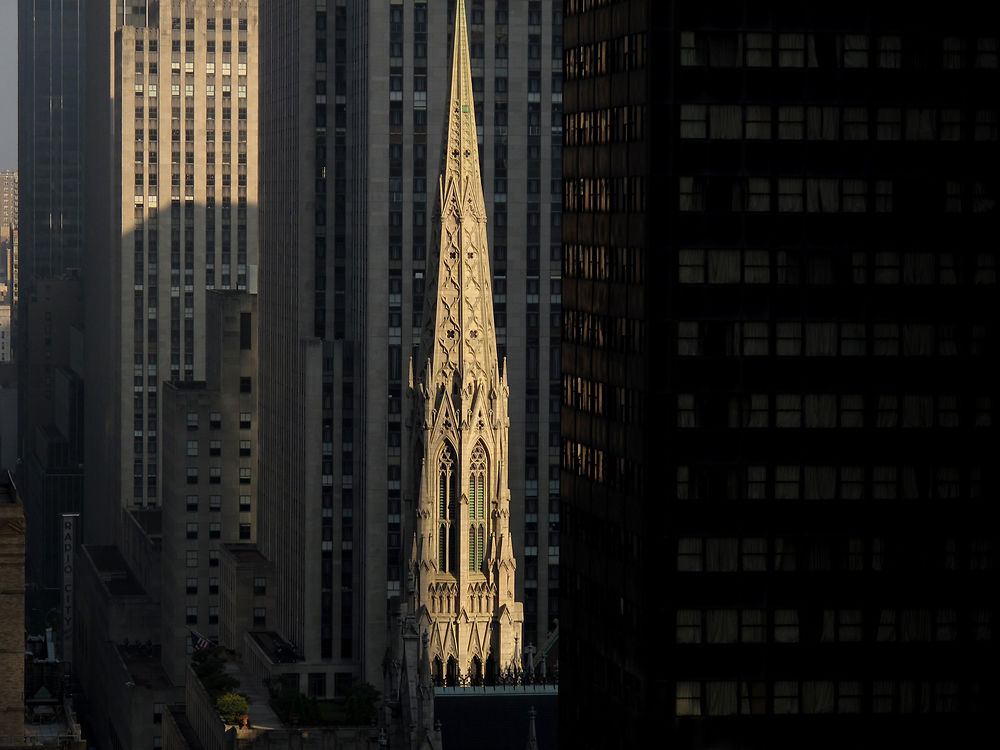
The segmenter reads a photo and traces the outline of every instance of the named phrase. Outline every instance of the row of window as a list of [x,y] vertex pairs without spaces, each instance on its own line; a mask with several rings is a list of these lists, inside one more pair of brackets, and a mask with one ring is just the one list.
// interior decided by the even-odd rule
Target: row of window
[[[199,469],[196,467],[188,467],[186,471],[186,480],[187,484],[198,484],[199,480]],[[221,472],[221,468],[212,466],[209,470],[209,484],[221,484],[222,480]],[[239,484],[251,484],[251,467],[239,467]]]
[[568,438],[563,438],[562,461],[563,469],[582,478],[630,493],[642,491],[644,483],[643,467],[641,463],[624,457],[617,456],[600,448]]
[[876,612],[848,608],[844,609],[824,609],[819,620],[795,609],[686,609],[678,610],[676,616],[675,642],[679,644],[796,643],[816,639],[819,643],[902,642],[952,642],[960,640],[992,641],[992,613],[985,609],[962,613],[961,621],[957,609],[881,609]]
[[[186,416],[186,424],[188,430],[197,430],[199,426],[199,412],[188,412]],[[209,425],[210,429],[221,429],[222,425],[222,413],[211,412],[209,416]],[[251,425],[251,412],[239,412],[239,425],[240,429],[250,429]]]
[[[685,212],[760,212],[861,213],[870,211],[889,212],[893,211],[893,183],[889,180],[869,180],[861,178],[743,177],[704,177],[680,176],[678,183],[679,210]],[[976,212],[991,210],[995,202],[986,194],[985,185],[977,183],[976,195],[983,200],[974,204]],[[571,191],[567,190],[567,201]]]
[[[683,356],[840,356],[844,357],[859,356],[981,356],[987,353],[987,329],[985,325],[962,326],[951,324],[940,324],[880,322],[806,322],[793,321],[682,321],[677,324],[677,354]],[[567,327],[570,322],[580,324],[579,318],[568,311],[564,314]],[[573,335],[572,329],[565,327],[568,339],[581,338],[583,334]]]
[[[680,109],[679,136],[683,139],[740,140],[800,140],[823,141],[849,140],[908,141],[996,141],[998,136],[998,113],[996,109],[919,108],[847,106],[740,104],[681,104]],[[570,120],[567,116],[567,133]]]
[[566,79],[568,81],[609,74],[622,73],[644,69],[647,63],[647,33],[637,32],[607,40],[603,40],[565,49],[563,53]]
[[[893,250],[859,251],[843,251],[809,248],[801,251],[756,249],[728,250],[680,249],[677,255],[678,282],[684,284],[797,284],[803,281],[808,284],[830,284],[838,281],[851,284],[915,285],[971,283],[976,284],[996,284],[997,254],[991,250],[959,253],[948,250],[937,252],[901,252]],[[614,269],[606,270],[607,262],[601,252],[599,264],[590,260],[589,267],[580,262],[574,263],[575,268],[584,267],[584,273],[593,278],[615,275]]]
[[601,245],[566,244],[563,248],[562,274],[566,277],[584,280],[622,282],[629,284],[641,284],[644,279],[644,247],[621,247]]
[[888,679],[865,682],[858,680],[800,680],[750,681],[736,679],[727,681],[682,681],[675,684],[675,715],[680,716],[724,716],[739,715],[790,714],[923,713],[953,713],[961,710],[980,711],[984,704],[984,692],[980,683],[974,683],[961,691],[959,681],[951,680],[921,681]]
[[[266,628],[266,608],[262,607],[253,607],[253,624],[255,628]],[[186,624],[191,625],[197,625],[199,621],[198,606],[188,606],[186,609]],[[208,609],[208,624],[213,625],[218,624],[218,618],[219,610],[218,606],[210,606]]]
[[[137,77],[141,77],[146,73],[151,76],[158,76],[158,63],[154,61],[150,62],[145,69],[142,61],[138,61],[135,66],[135,73]],[[232,75],[232,62],[225,58],[218,66],[218,72],[224,76]],[[213,77],[217,72],[216,61],[212,60],[205,63],[205,74]],[[242,76],[247,76],[247,63],[240,60],[237,64],[237,75]],[[189,61],[184,63],[184,69],[185,75],[194,75],[194,62]],[[172,75],[180,75],[180,62],[173,62],[171,68]],[[222,52],[228,53],[232,51],[225,44]],[[245,47],[241,47],[240,52],[245,53]]]
[[626,2],[629,0],[565,0],[565,16],[570,17],[590,12],[596,9],[609,6],[620,3]]
[[[135,83],[134,88],[134,96],[138,101],[145,95],[152,99],[158,97],[158,85],[154,83]],[[183,92],[186,97],[195,97],[195,83],[185,83]],[[245,83],[237,84],[237,93],[239,99],[247,99],[247,87]],[[225,83],[220,86],[220,91],[223,97],[230,97],[232,93],[231,84]],[[181,93],[181,83],[172,83],[170,92],[172,97],[179,97]],[[214,97],[216,89],[214,84],[207,84],[205,93],[210,97]]]
[[943,499],[978,498],[982,497],[982,468],[978,466],[969,467],[921,465],[881,465],[869,467],[858,465],[810,465],[782,464],[771,466],[761,464],[732,467],[713,466],[707,467],[681,465],[677,467],[676,497],[682,500],[749,500],[773,498],[780,500],[856,500],[867,499],[884,500],[900,498],[910,500],[933,498]]
[[[190,457],[195,457],[199,455],[199,440],[188,440],[186,443],[186,455]],[[251,455],[251,440],[240,440],[239,441],[239,455],[242,457],[247,457]],[[221,456],[222,451],[221,446],[221,441],[217,440],[210,440],[208,456]]]
[[627,354],[641,354],[643,350],[643,320],[620,317],[577,310],[563,310],[563,330],[567,342],[575,344]]
[[566,212],[612,212],[644,213],[646,209],[646,178],[642,176],[582,178],[563,181],[563,207]]
[[[750,393],[731,396],[726,400],[688,393],[677,394],[677,426],[683,428],[724,425],[729,428],[862,428],[866,426],[881,428],[953,428],[963,426],[992,427],[992,405],[990,396],[969,397],[961,403],[957,395],[921,395],[873,394],[866,399],[862,394],[801,393]],[[598,389],[598,409],[602,391]]]
[[570,113],[564,115],[564,146],[582,146],[615,143],[625,143],[639,141],[644,138],[646,114],[646,106],[642,103],[595,110]]
[[[266,595],[267,591],[267,583],[265,577],[255,577],[253,580],[253,596],[260,596]],[[188,577],[186,580],[186,594],[191,595],[197,595],[199,592],[199,577]],[[219,592],[219,578],[208,578],[208,593],[216,596]]]
[[[188,494],[185,499],[186,505],[187,512],[198,512],[200,499],[199,495],[193,494]],[[251,495],[239,495],[239,512],[248,514],[251,510]],[[209,495],[209,510],[215,512],[221,510],[221,495]]]
[[874,539],[868,544],[858,538],[835,540],[811,538],[805,541],[790,538],[738,537],[681,537],[677,543],[676,571],[680,573],[753,573],[802,571],[812,573],[881,571],[896,567],[912,573],[914,569],[989,571],[995,568],[993,541],[985,538],[973,539],[960,553],[953,539],[946,539],[936,553],[923,542],[916,552],[919,557],[912,559],[906,549],[895,551],[890,562],[883,539]]
[[957,36],[944,36],[930,46],[922,39],[905,39],[898,35],[871,35],[860,33],[833,34],[796,32],[775,34],[767,31],[743,32],[711,32],[681,31],[679,61],[685,67],[810,68],[833,68],[862,69],[873,67],[888,69],[937,67],[956,70],[966,68],[996,69],[998,65],[998,45],[996,37],[965,38]]
[[[143,120],[147,114],[151,121],[158,121],[159,109],[156,105],[145,109],[141,102],[135,108],[135,119],[139,121]],[[188,126],[193,128],[193,121],[195,116],[194,107],[189,105],[184,108],[185,119],[189,121]],[[179,121],[181,117],[181,106],[173,106],[171,110],[172,119],[179,127]],[[246,107],[238,107],[238,119],[246,121],[248,112]],[[224,105],[222,109],[222,119],[231,120],[231,108]],[[209,119],[214,119],[214,102],[208,102],[208,114]]]
[[[206,29],[209,31],[216,31],[218,21],[215,16],[208,16],[206,19]],[[221,29],[224,31],[232,31],[232,17],[221,17]],[[190,31],[195,30],[195,18],[189,16],[184,18],[184,29]],[[238,31],[247,31],[248,27],[248,20],[245,16],[238,18]],[[171,26],[172,30],[181,30],[181,17],[172,17]],[[137,51],[142,49],[141,47],[142,41],[137,39],[136,46]]]
[[642,415],[644,398],[641,390],[606,383],[588,378],[564,375],[562,379],[562,403],[573,409],[606,417],[620,423],[630,424],[640,422]]

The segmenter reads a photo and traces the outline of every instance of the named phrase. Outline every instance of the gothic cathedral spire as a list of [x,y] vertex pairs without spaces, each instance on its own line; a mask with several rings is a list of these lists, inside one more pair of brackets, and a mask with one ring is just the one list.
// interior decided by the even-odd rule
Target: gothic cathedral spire
[[508,383],[497,356],[484,200],[481,177],[464,0],[457,0],[447,132],[439,184],[439,240],[437,254],[429,259],[422,335],[415,369],[411,361],[411,497],[416,498],[413,554],[411,564],[413,605],[422,629],[428,631],[431,669],[440,679],[520,669],[519,645],[523,618],[522,604],[514,600],[515,563],[509,528],[508,437]]

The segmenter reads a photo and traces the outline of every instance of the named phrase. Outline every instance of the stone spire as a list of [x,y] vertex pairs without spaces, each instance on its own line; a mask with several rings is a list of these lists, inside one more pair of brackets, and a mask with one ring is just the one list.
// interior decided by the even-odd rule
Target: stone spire
[[414,550],[411,560],[414,610],[430,636],[429,655],[434,678],[501,671],[520,664],[516,648],[523,618],[522,605],[514,600],[514,560],[509,530],[508,417],[509,388],[497,354],[486,225],[464,0],[457,0],[447,134],[443,152],[436,222],[440,239],[428,263],[423,327],[417,361],[410,366],[410,473],[406,499],[414,499]]
[[455,386],[459,389],[473,381],[497,383],[499,379],[486,226],[487,222],[480,167],[464,0],[458,0],[456,10],[447,136],[442,155],[442,172],[439,179],[439,204],[435,213],[436,223],[441,227],[436,269],[429,268],[420,352],[431,359],[431,374],[436,383]]

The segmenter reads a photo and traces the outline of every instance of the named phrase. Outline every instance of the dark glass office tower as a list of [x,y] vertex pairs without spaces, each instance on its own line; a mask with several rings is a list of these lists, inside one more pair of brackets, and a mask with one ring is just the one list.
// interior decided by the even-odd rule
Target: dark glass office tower
[[961,4],[938,6],[932,16],[896,4],[570,0],[566,3],[563,264],[563,480],[561,737],[598,747],[637,746],[645,731],[676,747],[946,747],[982,732],[986,712],[995,706],[996,528],[987,518],[998,492],[996,283],[998,42],[995,28]]

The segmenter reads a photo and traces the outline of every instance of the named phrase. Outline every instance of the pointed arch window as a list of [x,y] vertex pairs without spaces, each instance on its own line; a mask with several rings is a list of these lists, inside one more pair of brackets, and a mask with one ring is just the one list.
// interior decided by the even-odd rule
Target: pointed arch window
[[470,462],[469,485],[469,515],[472,522],[469,531],[469,571],[481,571],[485,545],[486,491],[488,475],[488,457],[484,446],[480,441],[473,449]]
[[438,569],[442,572],[454,572],[458,559],[458,527],[451,524],[458,519],[459,481],[455,453],[450,444],[445,444],[440,455],[438,485]]

